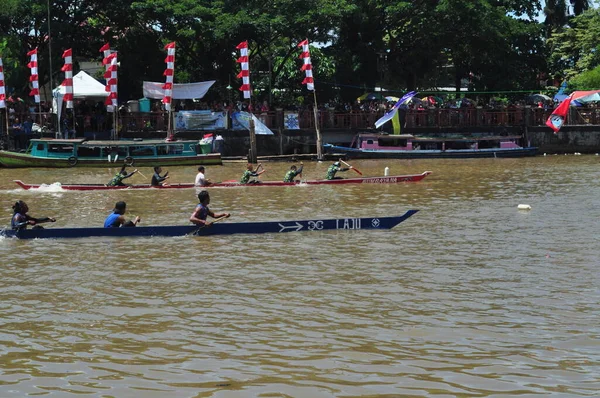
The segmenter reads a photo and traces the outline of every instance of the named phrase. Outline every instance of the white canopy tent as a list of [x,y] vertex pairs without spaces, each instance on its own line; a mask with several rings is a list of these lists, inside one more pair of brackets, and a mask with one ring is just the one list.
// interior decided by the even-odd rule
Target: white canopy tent
[[[73,77],[73,98],[102,98],[106,97],[110,94],[105,91],[105,85],[101,83],[84,71],[81,71]],[[56,113],[59,121],[59,132],[60,130],[60,124],[63,100],[66,89],[61,85],[53,90],[53,112]]]

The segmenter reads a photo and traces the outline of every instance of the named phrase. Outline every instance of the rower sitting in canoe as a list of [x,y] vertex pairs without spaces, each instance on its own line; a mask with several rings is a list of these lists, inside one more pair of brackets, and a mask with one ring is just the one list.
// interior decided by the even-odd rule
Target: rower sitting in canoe
[[194,186],[197,187],[201,187],[208,186],[212,184],[210,180],[205,178],[205,167],[203,166],[199,166],[198,168],[198,172],[196,176]]
[[11,221],[11,229],[16,230],[26,229],[28,225],[32,225],[34,229],[43,229],[43,227],[37,224],[48,222],[56,222],[55,218],[48,217],[40,218],[36,218],[32,217],[27,214],[28,210],[29,210],[27,205],[23,200],[19,200],[12,206],[13,210],[13,215]]
[[343,177],[336,177],[336,173],[339,172],[344,172],[354,168],[351,166],[347,168],[342,168],[341,165],[340,161],[337,161],[334,163],[328,168],[326,178],[327,180],[340,179]]
[[290,170],[287,172],[284,178],[283,182],[289,183],[290,182],[294,182],[294,178],[297,176],[302,174],[303,167],[303,163],[301,161],[299,170],[295,165],[291,166]]
[[104,228],[134,227],[141,221],[140,217],[138,216],[132,221],[126,221],[124,215],[126,211],[126,202],[120,201],[116,203],[112,213],[106,218],[104,224]]
[[136,169],[131,173],[128,174],[126,170],[127,165],[123,165],[123,166],[120,171],[116,174],[115,175],[107,185],[108,186],[127,186],[127,184],[124,184],[122,181],[127,178],[131,177],[133,175],[139,171]]
[[154,169],[154,173],[151,180],[151,186],[155,187],[158,186],[164,186],[169,185],[164,181],[169,178],[168,174],[168,170],[162,177],[160,174],[162,172],[162,168],[159,166],[155,166]]
[[198,194],[198,198],[199,202],[189,220],[191,222],[201,227],[208,226],[212,225],[215,222],[206,222],[207,216],[217,219],[226,218],[230,217],[230,213],[224,213],[216,214],[211,211],[208,207],[210,201],[210,197],[208,191],[204,190]]
[[252,165],[253,164],[249,164],[248,163],[247,168],[242,177],[240,181],[240,184],[250,184],[257,183],[261,182],[256,179],[251,180],[251,177],[257,177],[259,176],[267,170],[262,169],[264,170],[259,171],[260,168],[262,168],[262,164],[258,164],[255,170]]

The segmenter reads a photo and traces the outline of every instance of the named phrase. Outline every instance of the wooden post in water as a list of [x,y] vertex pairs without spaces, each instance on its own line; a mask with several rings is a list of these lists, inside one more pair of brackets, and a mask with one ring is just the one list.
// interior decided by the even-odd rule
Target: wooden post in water
[[256,143],[255,124],[253,119],[251,118],[249,121],[249,125],[250,145],[250,151],[248,161],[248,163],[257,163],[257,148]]

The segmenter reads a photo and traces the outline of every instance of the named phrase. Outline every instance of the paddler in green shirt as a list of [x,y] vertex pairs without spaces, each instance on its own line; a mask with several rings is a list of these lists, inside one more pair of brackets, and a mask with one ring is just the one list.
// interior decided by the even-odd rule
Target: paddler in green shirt
[[253,164],[249,164],[248,163],[247,168],[242,177],[240,181],[240,184],[249,184],[260,183],[260,181],[256,180],[254,180],[250,181],[251,177],[257,177],[259,176],[266,171],[264,168],[260,171],[258,171],[261,167],[262,169],[262,164],[258,164],[255,170],[252,165]]
[[115,175],[107,185],[108,186],[127,186],[121,181],[123,180],[130,177],[139,171],[136,169],[131,173],[128,174],[126,170],[126,165],[123,165],[123,166],[120,171],[116,174]]
[[352,169],[352,165],[348,168],[342,168],[341,166],[341,162],[337,161],[330,166],[327,171],[326,179],[329,180],[337,179],[341,179],[343,177],[336,177],[336,173],[339,172],[344,172],[349,170]]
[[301,161],[299,170],[295,165],[291,166],[290,170],[287,172],[284,178],[283,182],[290,183],[290,182],[294,182],[294,178],[297,176],[302,174],[303,168],[303,164]]

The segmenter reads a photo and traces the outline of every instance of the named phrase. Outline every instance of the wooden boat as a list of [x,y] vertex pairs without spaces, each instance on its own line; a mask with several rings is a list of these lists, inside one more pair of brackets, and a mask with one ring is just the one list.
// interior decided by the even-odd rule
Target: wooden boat
[[26,153],[0,150],[0,165],[11,168],[34,167],[105,167],[113,165],[120,166],[124,163],[131,166],[144,166],[148,167],[159,166],[204,165],[222,165],[220,153],[202,154],[201,145],[196,141],[132,140],[126,141],[89,141],[85,139],[43,139],[32,139]]
[[145,237],[162,236],[171,237],[191,235],[197,236],[243,234],[282,233],[307,231],[344,230],[355,230],[390,229],[414,215],[419,210],[408,210],[404,215],[392,217],[352,218],[329,219],[323,220],[319,219],[296,221],[248,222],[215,224],[209,227],[200,228],[194,225],[180,226],[151,226],[145,227],[141,226],[128,228],[124,227],[118,228],[59,228],[10,230],[6,229],[0,231],[0,236],[24,239],[47,239],[70,238],[103,237]]
[[[426,171],[421,174],[375,177],[354,178],[330,180],[310,180],[298,182],[266,181],[254,184],[241,184],[238,182],[221,182],[215,183],[209,186],[218,188],[231,187],[264,187],[304,185],[321,185],[360,184],[390,184],[406,182],[415,182],[420,181],[429,175],[431,171]],[[171,189],[194,188],[194,184],[190,183],[183,183],[154,187],[149,184],[144,184],[125,186],[109,186],[102,184],[57,184],[62,190],[74,190],[78,191],[93,190],[111,190],[134,189]],[[19,180],[12,180],[22,188],[26,190],[35,189],[49,185],[37,184],[27,184]]]
[[522,147],[518,143],[522,136],[487,136],[465,137],[419,137],[408,134],[397,135],[366,133],[355,136],[349,147],[328,144],[324,145],[325,150],[330,153],[342,154],[351,158],[394,158],[405,159],[428,158],[482,158],[534,156],[537,152],[537,147]]

